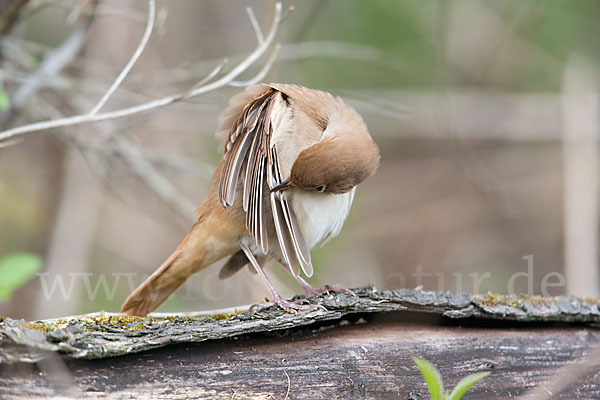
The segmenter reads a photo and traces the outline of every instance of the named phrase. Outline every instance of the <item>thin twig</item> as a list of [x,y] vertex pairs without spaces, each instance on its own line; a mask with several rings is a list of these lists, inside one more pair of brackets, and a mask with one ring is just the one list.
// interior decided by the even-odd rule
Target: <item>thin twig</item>
[[244,87],[252,85],[257,83],[263,80],[263,79],[269,71],[277,58],[278,53],[281,48],[282,47],[278,44],[275,49],[270,56],[267,62],[259,72],[252,78],[248,80],[244,81],[232,81],[228,84],[231,86],[238,87]]
[[204,180],[209,180],[212,175],[214,169],[214,165],[200,161],[197,158],[188,156],[165,153],[164,150],[156,150],[144,148],[142,151],[142,156],[153,164],[162,166],[171,169],[197,176]]
[[246,9],[247,12],[257,38],[258,44],[262,44],[264,41],[264,37],[262,31],[255,14],[254,13],[252,7],[248,6]]
[[180,94],[180,98],[185,98],[194,90],[199,87],[200,87],[208,82],[220,73],[224,67],[228,62],[228,59],[223,59],[220,64],[215,67],[210,73],[188,90]]
[[26,104],[30,97],[48,84],[68,63],[72,61],[81,48],[85,40],[91,21],[87,21],[74,29],[68,37],[53,51],[45,57],[43,61],[36,70],[29,75],[26,80],[15,93],[12,100],[13,106],[19,108]]
[[[105,124],[98,124],[93,127],[97,130],[95,135],[79,135],[67,136],[68,141],[85,154],[89,160],[102,162],[99,169],[102,171],[114,165],[113,160],[117,158],[127,163],[129,170],[145,185],[161,199],[183,219],[179,220],[186,224],[190,222],[195,205],[187,196],[179,191],[172,181],[158,170],[151,159],[147,158],[140,147],[125,135],[117,134]],[[69,100],[74,108],[84,110],[92,108],[87,99],[73,96]]]
[[264,42],[256,47],[254,51],[250,54],[232,70],[217,80],[195,89],[184,96],[178,94],[165,97],[134,106],[113,111],[106,112],[93,115],[86,114],[38,122],[13,128],[0,132],[0,142],[28,133],[38,131],[43,131],[55,128],[120,118],[134,115],[165,106],[184,99],[189,99],[197,96],[217,89],[229,84],[233,80],[237,77],[264,54],[274,40],[276,33],[281,22],[281,12],[282,8],[281,3],[276,3],[274,19],[269,32]]
[[281,17],[280,22],[282,22],[295,10],[295,6],[291,5],[292,6],[289,6],[285,14]]
[[139,58],[147,44],[154,27],[155,15],[155,0],[148,0],[148,19],[145,31],[139,44],[128,62],[107,91],[101,99],[91,111],[89,115],[96,115],[100,109],[101,109],[128,74],[133,66]]
[[[43,59],[32,72],[28,74],[15,92],[11,99],[11,107],[9,111],[0,117],[0,127],[10,126],[20,110],[27,104],[29,104],[36,93],[48,86],[50,82],[54,82],[55,79],[66,66],[70,64],[80,51],[84,43],[94,18],[93,14],[77,25],[63,42],[46,54]],[[10,141],[6,146],[20,142],[18,141]],[[22,51],[17,54],[21,55]]]
[[12,139],[4,142],[0,142],[0,149],[5,148],[3,147],[8,147],[19,144],[24,140],[20,138],[15,138],[17,139]]
[[[383,66],[391,70],[399,71],[403,68],[400,60],[390,59],[390,54],[368,45],[349,42],[327,41],[300,42],[282,45],[277,61],[294,62],[300,60],[320,57],[329,58],[339,58],[356,61],[361,61]],[[194,79],[201,72],[216,64],[217,59],[199,61],[184,69],[178,67],[157,71],[153,73],[143,75],[131,74],[128,80],[136,87],[145,85],[150,79],[155,85],[164,86],[187,82]],[[232,57],[232,62],[237,61]]]
[[66,20],[68,25],[74,24],[81,16],[87,8],[96,8],[93,4],[93,0],[80,0],[74,5],[72,5],[69,13]]
[[145,158],[138,147],[122,135],[115,135],[113,138],[116,150],[123,158],[128,163],[130,167],[147,186],[169,204],[173,206],[182,216],[189,218],[193,215],[193,210],[196,208],[193,202],[179,192],[174,184],[163,175],[157,171],[155,167]]
[[[275,6],[275,13],[274,20],[270,32],[262,43],[243,61],[234,69],[224,76],[211,84],[193,90],[186,98],[191,98],[223,86],[228,84],[243,72],[251,65],[260,58],[274,40],[278,27],[282,19],[281,14],[282,8],[281,3],[277,2]],[[0,135],[0,140],[2,139]]]

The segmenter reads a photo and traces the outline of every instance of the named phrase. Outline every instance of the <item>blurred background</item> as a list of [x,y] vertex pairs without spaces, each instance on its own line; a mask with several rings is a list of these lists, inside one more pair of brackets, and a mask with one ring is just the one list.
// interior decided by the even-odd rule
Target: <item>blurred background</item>
[[[313,252],[316,275],[309,280],[314,287],[332,284],[354,287],[372,283],[379,289],[423,286],[427,290],[598,296],[598,174],[600,27],[600,4],[596,1],[493,1],[307,0],[283,2],[283,10],[296,7],[281,23],[272,47],[236,80],[252,79],[276,55],[263,81],[294,83],[338,94],[362,114],[383,156],[377,174],[359,186],[352,212],[340,236]],[[195,220],[194,210],[204,199],[213,169],[221,156],[221,144],[213,137],[217,118],[231,96],[244,89],[228,85],[197,97],[130,117],[36,132],[0,144],[0,315],[31,319],[47,318],[101,310],[118,311],[124,298],[169,256]],[[110,1],[0,0],[0,130],[33,122],[89,112],[101,98],[137,48],[147,23],[148,3],[142,0]],[[138,62],[101,111],[118,110],[191,89],[226,58],[221,76],[232,69],[258,45],[246,7],[250,5],[265,35],[273,24],[274,1],[158,0],[153,33]],[[205,310],[259,302],[268,294],[259,278],[245,269],[227,281],[218,281],[218,264],[195,275],[158,311]],[[266,269],[283,296],[303,291],[276,263]]]

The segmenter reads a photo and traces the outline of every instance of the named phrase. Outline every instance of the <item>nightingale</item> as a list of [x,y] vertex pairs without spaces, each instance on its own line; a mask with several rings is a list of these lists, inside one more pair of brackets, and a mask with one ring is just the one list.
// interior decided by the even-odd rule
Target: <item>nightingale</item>
[[[324,243],[339,233],[351,207],[357,185],[374,173],[379,165],[379,151],[360,115],[340,98],[325,92],[288,84],[258,84],[233,97],[228,107],[219,118],[217,136],[225,138],[224,153],[213,175],[208,196],[197,211],[198,218],[183,240],[162,265],[124,301],[121,311],[131,315],[144,316],[158,307],[193,274],[224,258],[229,257],[219,273],[221,280],[229,277],[247,265],[261,276],[270,294],[270,301],[290,313],[311,305],[301,301],[288,301],[279,295],[261,267],[272,258],[279,261],[296,279],[305,290],[307,298],[322,291],[313,289],[300,275],[301,270],[307,278],[314,274],[310,251],[317,243]],[[342,291],[350,292],[342,288],[333,288]]]

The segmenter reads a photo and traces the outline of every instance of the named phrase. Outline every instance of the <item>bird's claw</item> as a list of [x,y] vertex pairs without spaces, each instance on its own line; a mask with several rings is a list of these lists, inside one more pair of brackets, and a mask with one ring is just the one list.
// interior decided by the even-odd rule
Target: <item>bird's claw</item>
[[340,286],[332,285],[327,285],[323,288],[317,289],[310,287],[305,287],[306,296],[307,298],[324,294],[330,294],[331,291],[347,294],[352,296],[357,297],[356,293],[349,289]]
[[280,297],[275,299],[275,301],[271,301],[255,304],[250,307],[250,312],[252,313],[257,311],[277,304],[281,308],[288,313],[294,314],[302,310],[319,310],[328,311],[324,306],[316,304],[310,304],[306,298],[290,301],[284,299]]

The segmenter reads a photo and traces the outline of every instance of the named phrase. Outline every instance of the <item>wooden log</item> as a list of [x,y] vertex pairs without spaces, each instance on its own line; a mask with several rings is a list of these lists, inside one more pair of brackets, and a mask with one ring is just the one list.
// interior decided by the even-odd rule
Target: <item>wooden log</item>
[[[26,327],[10,320],[0,323],[2,342],[0,346],[0,399],[65,397],[70,398],[152,398],[185,399],[191,398],[254,399],[281,398],[302,399],[326,398],[337,399],[387,398],[420,399],[429,398],[424,383],[410,356],[426,358],[438,367],[449,389],[463,377],[473,372],[488,371],[493,373],[468,392],[468,399],[510,398],[523,395],[527,398],[548,398],[552,392],[558,398],[600,398],[600,340],[596,329],[600,316],[594,301],[580,299],[474,296],[403,290],[378,292],[368,288],[357,289],[358,298],[339,294],[325,295],[310,301],[326,305],[328,311],[307,311],[292,316],[273,307],[254,314],[221,315],[210,318],[175,317],[118,323],[118,316],[95,316],[97,325],[85,325],[86,317],[54,322],[58,329],[39,332],[51,326],[49,321]],[[85,341],[93,346],[83,352]],[[541,390],[544,397],[536,397],[535,390]],[[34,332],[18,336],[17,331]]]

